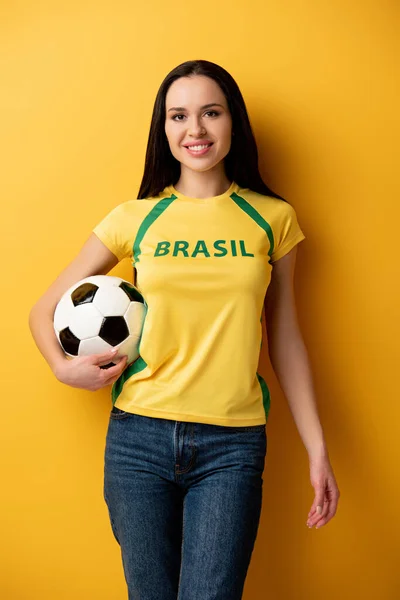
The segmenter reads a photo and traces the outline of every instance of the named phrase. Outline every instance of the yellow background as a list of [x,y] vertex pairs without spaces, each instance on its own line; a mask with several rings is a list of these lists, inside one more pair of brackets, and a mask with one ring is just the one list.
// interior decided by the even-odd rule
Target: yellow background
[[[2,511],[1,597],[7,600],[121,600],[127,597],[119,547],[113,538],[102,493],[104,444],[111,402],[108,388],[92,394],[59,384],[35,346],[27,326],[29,309],[66,264],[73,258],[93,227],[116,204],[136,197],[143,170],[145,150],[155,95],[164,76],[179,63],[200,57],[220,64],[232,74],[242,90],[259,147],[261,171],[267,183],[294,206],[307,239],[299,246],[296,286],[299,317],[314,374],[320,414],[341,495],[337,516],[319,531],[305,527],[313,497],[307,455],[267,358],[267,346],[263,345],[261,370],[271,389],[272,405],[269,421],[262,519],[243,595],[246,600],[394,600],[400,597],[398,560],[399,540],[399,289],[399,202],[398,167],[399,111],[398,52],[399,10],[396,1],[345,0],[226,1],[214,3],[122,2],[10,2],[3,4],[1,25],[2,251],[1,297],[3,429],[1,439]],[[112,273],[131,279],[130,264],[124,261]]]

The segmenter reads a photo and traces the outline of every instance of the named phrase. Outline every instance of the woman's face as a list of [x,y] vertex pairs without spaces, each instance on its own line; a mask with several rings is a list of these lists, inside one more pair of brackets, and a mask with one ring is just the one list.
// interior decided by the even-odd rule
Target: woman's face
[[[182,77],[174,81],[168,90],[165,103],[166,112],[165,131],[172,155],[184,166],[195,171],[206,171],[216,166],[229,152],[231,144],[232,120],[224,94],[218,84],[210,77],[198,76]],[[187,146],[208,144],[211,143],[211,147],[207,150],[188,149]]]

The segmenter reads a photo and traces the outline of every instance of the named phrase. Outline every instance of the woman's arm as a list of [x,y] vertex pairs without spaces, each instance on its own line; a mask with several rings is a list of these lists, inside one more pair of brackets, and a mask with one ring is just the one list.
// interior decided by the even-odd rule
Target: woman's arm
[[78,254],[50,286],[32,308],[29,315],[29,325],[36,345],[58,379],[71,386],[94,390],[109,384],[117,379],[125,366],[126,358],[120,360],[116,366],[105,370],[98,368],[102,363],[109,362],[112,357],[112,352],[86,357],[78,357],[68,361],[61,348],[53,328],[53,316],[57,303],[68,288],[83,278],[98,274],[105,274],[118,263],[118,259],[99,239],[95,234],[91,233],[88,239]]
[[316,507],[321,506],[311,524],[316,524],[320,515],[325,518],[320,520],[319,527],[334,515],[339,494],[330,465],[327,447],[318,413],[310,365],[307,352],[298,323],[293,284],[297,249],[296,245],[291,251],[273,264],[271,279],[265,299],[265,311],[269,353],[270,361],[289,406],[298,430],[309,456],[311,469],[311,480],[316,492],[314,503],[309,515],[313,514]]
[[310,458],[328,454],[327,449],[318,413],[310,366],[306,349],[298,323],[293,284],[297,247],[296,245],[290,252],[273,264],[271,279],[265,299],[265,309],[269,356],[272,365],[288,403],[299,432]]

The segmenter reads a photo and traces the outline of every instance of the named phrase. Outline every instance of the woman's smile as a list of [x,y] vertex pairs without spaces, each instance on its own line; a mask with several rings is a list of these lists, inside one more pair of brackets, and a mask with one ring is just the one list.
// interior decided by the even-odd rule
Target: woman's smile
[[185,146],[185,148],[191,156],[202,156],[208,153],[211,148],[213,144],[209,144],[203,145]]

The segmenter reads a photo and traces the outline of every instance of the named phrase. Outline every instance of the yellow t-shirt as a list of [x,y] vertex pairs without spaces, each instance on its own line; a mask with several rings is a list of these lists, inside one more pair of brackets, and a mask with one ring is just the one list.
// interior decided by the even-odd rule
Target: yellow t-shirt
[[266,423],[270,405],[269,387],[257,372],[262,338],[261,318],[265,294],[271,278],[272,263],[286,254],[305,237],[299,226],[294,208],[285,201],[256,193],[233,182],[228,190],[220,195],[205,199],[186,197],[170,184],[156,197],[126,201],[115,208],[92,230],[119,260],[129,256],[136,270],[136,285],[145,298],[148,307],[139,349],[140,357],[126,368],[112,389],[112,402],[122,410],[150,417],[228,426],[248,426]]

